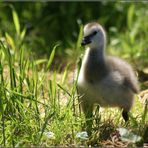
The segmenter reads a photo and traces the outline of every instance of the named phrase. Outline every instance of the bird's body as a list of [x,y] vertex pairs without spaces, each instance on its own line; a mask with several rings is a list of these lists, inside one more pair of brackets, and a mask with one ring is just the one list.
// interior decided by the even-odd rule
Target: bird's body
[[[103,29],[99,24],[95,23],[88,23],[84,28],[84,43],[88,41],[88,47],[86,50],[84,57],[82,61],[82,65],[80,71],[78,79],[78,92],[80,96],[80,102],[83,110],[86,116],[87,117],[88,117],[92,116],[93,106],[94,104],[98,104],[103,107],[118,107],[124,110],[122,114],[124,119],[128,121],[128,117],[127,112],[131,109],[133,102],[134,97],[134,93],[138,93],[138,89],[137,80],[131,66],[127,63],[119,58],[110,56],[106,56],[104,51],[105,49],[105,45],[106,39],[105,34]],[[93,33],[94,31],[98,33]],[[89,38],[90,36],[91,34],[91,39]]]
[[[85,54],[85,55],[80,72],[80,74],[78,80],[78,88],[79,92],[82,96],[82,101],[86,99],[90,104],[94,104],[96,103],[103,107],[118,107],[126,109],[127,111],[131,108],[133,100],[133,94],[132,90],[137,88],[131,88],[135,86],[129,86],[134,84],[132,84],[126,85],[126,80],[127,82],[129,78],[133,79],[133,75],[131,67],[128,64],[121,60],[115,57],[107,57],[105,58],[103,63],[103,67],[99,64],[103,61],[98,61],[99,63],[98,63],[93,60],[90,59],[95,57],[87,57],[90,56],[90,51],[86,51],[89,53]],[[89,60],[93,62],[91,64]],[[128,74],[130,74],[130,77],[129,76]],[[130,81],[132,82],[132,80],[129,80]]]

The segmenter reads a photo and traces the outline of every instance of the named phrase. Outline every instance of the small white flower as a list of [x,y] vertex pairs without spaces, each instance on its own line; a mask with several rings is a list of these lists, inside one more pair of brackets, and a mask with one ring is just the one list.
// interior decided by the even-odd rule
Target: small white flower
[[83,140],[87,140],[88,139],[88,135],[86,131],[82,131],[84,132],[78,132],[76,135],[76,137]]
[[49,131],[50,132],[44,132],[44,135],[48,137],[50,139],[51,139],[55,138],[55,134],[53,132]]
[[123,141],[134,143],[139,142],[142,138],[139,136],[128,130],[124,128],[117,128],[117,130],[118,130],[121,137],[119,138]]

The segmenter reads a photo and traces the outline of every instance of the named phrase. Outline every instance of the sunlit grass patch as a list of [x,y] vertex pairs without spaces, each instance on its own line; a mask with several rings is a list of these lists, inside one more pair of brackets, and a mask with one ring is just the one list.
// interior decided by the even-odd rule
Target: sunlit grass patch
[[[61,74],[56,71],[50,72],[43,69],[38,70],[37,66],[34,61],[30,61],[26,59],[24,59],[22,54],[20,61],[22,65],[20,70],[20,64],[14,64],[18,62],[16,59],[13,64],[6,60],[1,61],[1,74],[0,72],[1,84],[0,90],[1,96],[0,108],[1,110],[1,128],[1,145],[8,146],[40,146],[69,146],[73,145],[74,146],[83,145],[85,146],[90,145],[94,146],[105,145],[124,146],[128,144],[121,141],[117,132],[117,128],[122,127],[128,129],[142,137],[147,123],[146,114],[144,118],[144,105],[140,102],[138,97],[136,97],[134,106],[131,111],[130,122],[126,125],[123,120],[121,116],[121,111],[116,108],[99,108],[94,111],[94,115],[93,136],[89,138],[83,138],[83,132],[82,127],[85,123],[85,119],[83,113],[79,109],[79,105],[78,98],[76,90],[75,75],[75,71],[71,71],[67,67]],[[116,142],[113,143],[113,137],[116,138]]]

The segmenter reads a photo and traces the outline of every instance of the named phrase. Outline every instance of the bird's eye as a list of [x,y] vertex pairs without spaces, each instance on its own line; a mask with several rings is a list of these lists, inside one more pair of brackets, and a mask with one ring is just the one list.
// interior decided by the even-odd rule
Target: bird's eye
[[94,30],[93,35],[96,35],[97,33],[97,31],[95,31]]

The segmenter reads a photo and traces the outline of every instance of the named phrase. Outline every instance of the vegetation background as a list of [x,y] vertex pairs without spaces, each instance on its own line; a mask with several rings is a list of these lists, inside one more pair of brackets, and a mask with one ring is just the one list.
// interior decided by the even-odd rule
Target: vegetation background
[[[63,146],[70,146],[87,145],[98,146],[102,145],[127,146],[143,145],[148,142],[148,119],[147,115],[148,83],[148,45],[148,4],[146,1],[138,2],[113,2],[102,1],[98,2],[1,2],[0,7],[0,96],[0,146],[33,146],[37,145],[44,146],[58,145]],[[76,83],[73,78],[78,74],[74,72],[77,66],[77,62],[82,53],[84,53],[84,49],[79,45],[82,38],[82,31],[83,25],[91,21],[97,21],[105,28],[107,35],[107,53],[121,57],[131,63],[136,70],[139,78],[142,92],[136,98],[135,106],[130,117],[131,122],[126,126],[120,117],[120,110],[112,109],[105,109],[100,113],[94,112],[94,137],[88,138],[87,135],[81,133],[81,128],[85,121],[83,114],[80,113],[77,100],[76,89]],[[136,134],[134,134],[129,136],[127,131],[127,139],[122,141],[122,136],[118,136],[116,128],[121,126]],[[139,134],[141,141],[131,139],[132,135],[134,138]],[[139,101],[140,99],[145,101]]]

